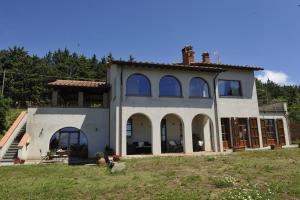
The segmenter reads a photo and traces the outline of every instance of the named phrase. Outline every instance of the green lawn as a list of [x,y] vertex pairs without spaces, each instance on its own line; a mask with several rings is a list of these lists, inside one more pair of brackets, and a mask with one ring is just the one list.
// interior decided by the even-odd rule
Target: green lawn
[[300,199],[300,149],[296,148],[287,150],[274,150],[236,153],[226,156],[193,157],[189,156],[179,157],[159,157],[125,160],[128,169],[122,174],[110,174],[106,167],[88,166],[48,165],[14,166],[0,167],[0,199],[223,199],[239,199],[233,197],[240,195],[253,196],[257,199],[268,199]]

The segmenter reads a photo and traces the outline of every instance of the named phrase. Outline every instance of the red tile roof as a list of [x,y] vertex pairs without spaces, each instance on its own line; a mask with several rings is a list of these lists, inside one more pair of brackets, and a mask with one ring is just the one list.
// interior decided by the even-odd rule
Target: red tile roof
[[112,61],[111,64],[116,64],[121,65],[132,66],[149,67],[167,69],[185,70],[196,71],[217,72],[221,72],[230,69],[248,70],[253,71],[263,70],[263,68],[255,66],[241,65],[224,64],[210,63],[193,63],[190,65],[184,65],[181,63],[158,63],[148,62],[144,62],[116,61]]
[[48,83],[48,85],[55,86],[61,86],[78,87],[82,87],[97,88],[106,85],[106,82],[104,81],[98,81],[100,82],[92,81],[87,81],[71,80],[56,80],[56,81]]

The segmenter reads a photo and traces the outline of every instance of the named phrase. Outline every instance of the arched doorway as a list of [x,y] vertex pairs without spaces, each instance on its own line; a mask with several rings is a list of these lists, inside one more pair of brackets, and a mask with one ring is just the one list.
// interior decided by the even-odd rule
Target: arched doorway
[[213,134],[214,132],[212,120],[206,115],[203,114],[199,114],[195,116],[192,121],[192,132],[193,146],[193,150],[194,152],[203,151],[212,151],[214,150],[213,139]]
[[174,114],[167,114],[161,121],[161,152],[164,153],[179,153],[183,152],[183,123],[180,117]]
[[131,116],[127,121],[126,133],[127,147],[127,155],[148,154],[152,154],[152,127],[150,119],[145,115],[143,114],[138,113]]
[[59,130],[53,134],[50,140],[49,149],[51,152],[56,153],[63,152],[67,155],[71,157],[75,157],[86,158],[88,157],[88,143],[86,135],[79,129],[72,127],[67,127]]

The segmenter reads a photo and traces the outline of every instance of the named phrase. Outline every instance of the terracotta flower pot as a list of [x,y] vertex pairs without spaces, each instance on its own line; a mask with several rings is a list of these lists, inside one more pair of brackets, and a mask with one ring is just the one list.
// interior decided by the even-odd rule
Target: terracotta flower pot
[[104,158],[100,158],[98,161],[98,164],[102,165],[100,164],[106,164],[106,160]]

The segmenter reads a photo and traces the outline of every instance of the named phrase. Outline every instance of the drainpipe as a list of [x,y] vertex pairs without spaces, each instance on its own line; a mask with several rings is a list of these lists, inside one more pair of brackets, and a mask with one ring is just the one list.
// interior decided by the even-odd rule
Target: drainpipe
[[122,154],[122,110],[123,94],[123,66],[121,66],[120,81],[120,93],[119,110],[119,153],[121,157]]
[[215,146],[215,150],[219,149],[221,151],[220,145],[219,132],[219,123],[218,118],[219,120],[218,113],[217,97],[216,86],[217,88],[216,80],[218,76],[221,72],[217,72],[215,76],[214,77],[213,82],[214,80],[214,104],[215,120],[216,127],[217,143],[218,143],[216,148]]

